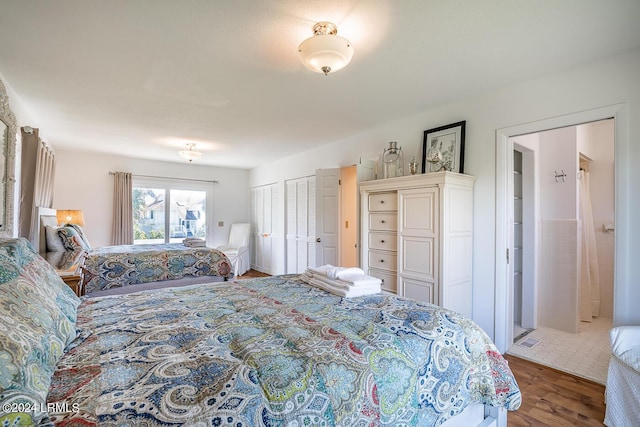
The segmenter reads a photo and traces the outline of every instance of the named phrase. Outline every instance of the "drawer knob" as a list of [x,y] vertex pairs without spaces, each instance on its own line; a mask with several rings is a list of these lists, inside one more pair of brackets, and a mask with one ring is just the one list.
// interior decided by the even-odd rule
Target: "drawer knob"
[[385,221],[386,220],[381,220],[381,224],[382,222],[384,225]]
[[384,200],[381,200],[380,203],[383,204],[385,203]]
[[383,263],[384,261],[384,259],[381,259],[380,262]]
[[381,240],[381,243],[385,243],[385,240]]

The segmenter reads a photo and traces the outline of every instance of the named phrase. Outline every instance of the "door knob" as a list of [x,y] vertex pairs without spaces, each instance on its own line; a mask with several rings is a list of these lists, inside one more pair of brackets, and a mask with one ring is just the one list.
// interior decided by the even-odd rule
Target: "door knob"
[[321,242],[321,238],[319,236],[317,239],[316,237],[316,242],[320,243]]

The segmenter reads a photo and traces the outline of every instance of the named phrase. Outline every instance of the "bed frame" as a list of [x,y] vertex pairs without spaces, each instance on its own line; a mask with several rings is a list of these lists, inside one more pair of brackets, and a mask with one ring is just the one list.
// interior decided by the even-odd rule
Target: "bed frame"
[[47,253],[45,226],[57,226],[56,209],[42,207],[38,207],[38,226],[34,238],[31,243],[34,248],[38,250],[39,254],[43,255]]
[[469,406],[460,414],[442,424],[441,427],[507,427],[507,411],[503,408],[498,408],[487,405],[479,404],[475,404]]

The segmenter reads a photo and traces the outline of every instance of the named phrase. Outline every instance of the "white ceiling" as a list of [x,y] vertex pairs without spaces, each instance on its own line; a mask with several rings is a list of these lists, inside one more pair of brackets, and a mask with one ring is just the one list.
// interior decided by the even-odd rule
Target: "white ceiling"
[[[452,101],[572,67],[640,47],[640,0],[247,0],[0,0],[0,72],[15,91],[44,139],[55,149],[93,151],[180,162],[176,152],[192,141],[204,155],[197,163],[248,168],[354,134],[383,123]],[[297,58],[297,45],[311,34],[314,23],[327,20],[338,25],[338,33],[352,41],[356,52],[350,66],[329,76],[309,72]]]

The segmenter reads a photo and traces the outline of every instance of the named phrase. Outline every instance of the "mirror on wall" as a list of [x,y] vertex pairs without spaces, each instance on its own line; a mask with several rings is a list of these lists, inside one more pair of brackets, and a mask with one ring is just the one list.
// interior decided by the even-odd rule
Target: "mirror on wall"
[[13,237],[14,186],[15,188],[15,157],[17,125],[15,117],[9,106],[9,99],[3,82],[0,79],[0,132],[2,148],[0,151],[0,177],[2,177],[0,188],[0,200],[2,200],[2,205],[0,205],[0,236],[5,237]]

